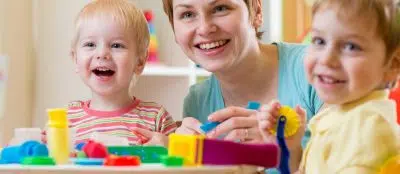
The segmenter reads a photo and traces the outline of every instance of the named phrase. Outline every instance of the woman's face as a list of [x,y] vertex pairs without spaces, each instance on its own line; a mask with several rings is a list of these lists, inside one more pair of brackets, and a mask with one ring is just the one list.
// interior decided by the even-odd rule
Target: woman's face
[[[237,67],[242,60],[258,46],[258,43],[255,32],[255,28],[258,28],[262,23],[261,9],[252,22],[250,21],[248,8],[243,0],[173,0],[173,16],[175,36],[176,41],[188,57],[196,63],[200,65],[207,70],[213,72],[221,71]],[[258,3],[259,7],[262,4]]]

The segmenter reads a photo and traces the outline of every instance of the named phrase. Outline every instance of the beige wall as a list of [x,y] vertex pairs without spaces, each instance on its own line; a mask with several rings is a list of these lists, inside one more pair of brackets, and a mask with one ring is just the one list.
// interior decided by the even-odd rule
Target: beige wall
[[32,1],[26,0],[16,0],[8,1],[2,0],[0,3],[0,54],[8,55],[8,70],[7,91],[5,99],[5,110],[2,117],[0,119],[0,131],[3,135],[0,140],[0,143],[9,139],[13,131],[13,127],[26,127],[31,125],[32,111],[33,77],[34,61],[32,29]]

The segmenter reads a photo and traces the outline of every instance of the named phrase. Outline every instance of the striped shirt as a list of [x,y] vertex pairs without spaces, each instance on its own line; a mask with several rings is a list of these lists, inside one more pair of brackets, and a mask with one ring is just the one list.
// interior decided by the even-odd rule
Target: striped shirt
[[131,128],[135,127],[149,130],[154,132],[158,132],[167,135],[175,131],[177,126],[170,114],[166,110],[164,107],[152,102],[144,102],[134,98],[133,103],[128,106],[115,111],[101,111],[90,109],[90,101],[75,101],[70,103],[68,107],[68,116],[70,128],[74,128],[76,132],[75,139],[75,144],[86,142],[90,138],[92,133],[96,132],[98,133],[126,138],[130,144],[135,145],[140,143],[140,137],[137,137],[131,130]]

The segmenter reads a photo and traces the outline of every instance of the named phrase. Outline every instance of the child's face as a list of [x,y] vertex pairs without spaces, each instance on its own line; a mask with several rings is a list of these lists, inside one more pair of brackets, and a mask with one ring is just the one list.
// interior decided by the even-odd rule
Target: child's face
[[324,8],[316,13],[312,25],[312,43],[309,48],[305,61],[305,67],[308,80],[315,88],[320,98],[325,102],[331,104],[343,104],[361,98],[382,84],[384,75],[387,69],[385,65],[385,45],[383,40],[375,32],[376,22],[372,20],[349,18],[344,19],[339,17],[335,9]]
[[75,61],[77,70],[84,83],[91,88],[92,92],[102,96],[113,95],[120,93],[129,93],[129,86],[133,76],[138,67],[137,55],[135,50],[136,46],[132,34],[128,32],[118,24],[109,20],[98,19],[94,18],[82,24],[79,33],[79,37],[76,46],[75,53],[73,53],[73,58]]
[[210,1],[198,0],[174,0],[173,4],[175,40],[189,58],[209,71],[214,72],[230,68],[233,66],[240,64],[240,58],[248,54],[252,48],[256,47],[258,42],[255,33],[255,27],[261,26],[261,14],[255,22],[249,21],[249,12],[245,3],[243,0],[214,0]]

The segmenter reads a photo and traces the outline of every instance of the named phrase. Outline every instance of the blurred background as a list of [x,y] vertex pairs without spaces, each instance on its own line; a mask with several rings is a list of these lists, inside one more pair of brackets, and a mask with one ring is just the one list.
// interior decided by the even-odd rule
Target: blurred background
[[[14,128],[21,127],[43,127],[47,121],[46,108],[66,107],[69,101],[73,100],[90,98],[90,93],[75,73],[73,64],[69,56],[70,42],[73,33],[74,19],[81,8],[91,0],[0,0],[0,146],[12,136]],[[188,92],[189,86],[207,77],[209,73],[190,62],[175,43],[172,31],[167,18],[163,13],[161,0],[131,0],[140,8],[146,11],[154,17],[149,22],[152,31],[152,49],[154,55],[146,66],[144,73],[140,78],[135,89],[135,96],[148,101],[155,101],[165,106],[177,121],[182,119],[182,111],[183,99]],[[265,33],[262,41],[267,43],[276,41],[299,42],[306,40],[306,36],[311,19],[311,11],[305,0],[263,0],[264,25],[262,29]]]

